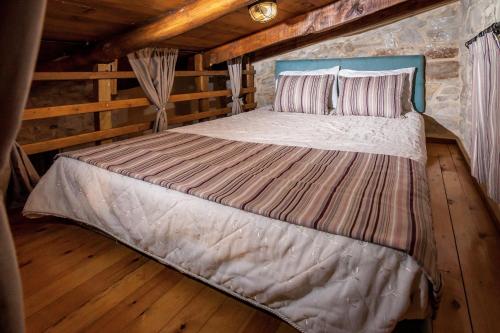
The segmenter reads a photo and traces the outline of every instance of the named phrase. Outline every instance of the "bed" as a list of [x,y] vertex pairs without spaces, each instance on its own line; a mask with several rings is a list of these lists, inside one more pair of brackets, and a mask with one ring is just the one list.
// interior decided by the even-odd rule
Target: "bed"
[[[439,277],[408,254],[393,248],[318,230],[234,207],[104,169],[69,156],[60,156],[44,176],[29,197],[23,212],[28,217],[51,215],[72,219],[98,229],[142,252],[193,277],[275,314],[302,332],[390,332],[402,319],[425,319],[431,314],[439,288]],[[167,135],[184,138],[213,138],[220,140],[331,151],[368,153],[395,156],[425,167],[426,159],[424,127],[422,116],[415,111],[397,119],[366,117],[298,114],[274,112],[269,106],[248,113],[169,130]],[[408,57],[361,58],[347,60],[365,69],[386,69],[417,66],[415,105],[418,111],[423,111],[423,61],[422,56]],[[331,59],[327,61],[285,61],[276,63],[277,72],[291,69],[327,66],[347,59]]]

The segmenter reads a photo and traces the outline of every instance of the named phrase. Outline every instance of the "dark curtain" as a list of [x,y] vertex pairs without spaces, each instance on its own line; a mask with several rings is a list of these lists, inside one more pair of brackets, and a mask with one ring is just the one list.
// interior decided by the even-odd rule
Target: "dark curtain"
[[[1,112],[0,133],[0,171],[8,166],[8,161],[21,121],[21,116],[26,103],[41,37],[42,27],[46,4],[46,0],[0,0],[0,7],[1,18],[0,23],[0,107]],[[0,209],[0,332],[24,332],[24,317],[22,297],[22,291],[15,251],[4,204],[3,194],[1,194]]]

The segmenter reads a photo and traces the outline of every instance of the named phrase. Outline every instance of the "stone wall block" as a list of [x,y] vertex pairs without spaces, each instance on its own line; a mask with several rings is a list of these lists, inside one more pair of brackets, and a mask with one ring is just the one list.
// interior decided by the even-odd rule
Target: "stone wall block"
[[455,58],[459,55],[459,48],[455,47],[429,47],[427,51],[425,53],[426,58],[431,59]]
[[459,77],[459,71],[460,65],[458,60],[451,61],[440,61],[436,62],[428,61],[426,68],[426,79],[430,81],[457,78]]

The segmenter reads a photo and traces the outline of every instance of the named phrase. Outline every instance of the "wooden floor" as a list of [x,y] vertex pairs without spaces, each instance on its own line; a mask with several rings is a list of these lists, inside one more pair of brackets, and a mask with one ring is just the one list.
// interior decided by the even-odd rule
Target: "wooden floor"
[[[102,332],[295,332],[295,330],[275,317],[226,295],[143,256],[103,236],[75,225],[62,224],[54,218],[30,221],[13,214],[13,229],[24,288],[28,332],[73,332],[77,331]],[[435,332],[500,332],[500,237],[481,200],[456,145],[428,144],[429,156],[428,171],[436,239],[439,253],[438,265],[443,275],[444,291],[441,307],[433,326]]]

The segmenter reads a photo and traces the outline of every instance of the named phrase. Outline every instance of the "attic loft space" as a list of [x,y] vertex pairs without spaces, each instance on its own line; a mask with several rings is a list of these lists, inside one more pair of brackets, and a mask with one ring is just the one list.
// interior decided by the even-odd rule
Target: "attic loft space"
[[494,0],[0,0],[0,104],[3,126],[0,136],[0,333],[38,332],[319,333],[479,333],[500,332],[500,140],[500,1]]

